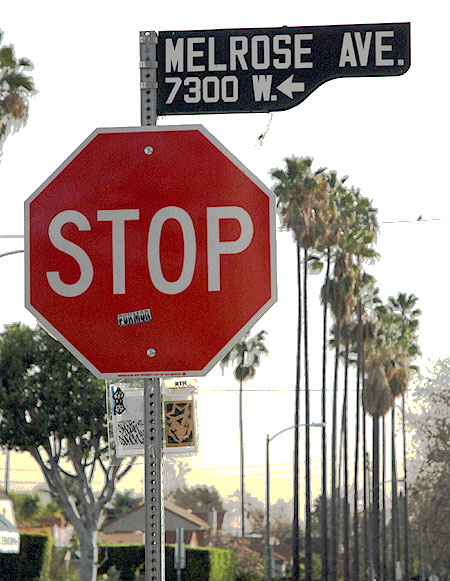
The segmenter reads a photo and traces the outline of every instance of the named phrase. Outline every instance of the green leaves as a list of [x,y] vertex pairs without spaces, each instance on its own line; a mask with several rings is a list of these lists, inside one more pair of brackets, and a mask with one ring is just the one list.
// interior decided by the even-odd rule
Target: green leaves
[[103,383],[95,378],[65,349],[41,328],[32,329],[22,324],[8,325],[0,340],[0,413],[3,419],[0,425],[0,443],[8,447],[26,450],[31,446],[48,445],[49,438],[74,440],[81,437],[85,445],[85,453],[89,454],[90,442],[105,435],[105,408]]
[[[13,46],[0,46],[0,154],[3,141],[5,140],[10,131],[15,131],[21,128],[27,121],[29,108],[28,99],[34,92],[34,83],[33,78],[26,73],[32,69],[32,62],[24,58],[16,59]],[[0,44],[3,36],[0,30]]]
[[256,370],[260,363],[261,355],[269,354],[264,342],[267,332],[263,330],[250,338],[248,332],[219,363],[223,369],[229,365],[235,364],[234,374],[237,381],[244,381],[248,379],[252,379],[256,374]]
[[[292,157],[284,159],[285,167],[271,171],[281,219],[284,227],[293,231],[296,242],[302,247],[308,249],[308,265],[311,272],[321,271],[323,261],[330,259],[331,268],[321,291],[321,301],[329,304],[335,320],[331,344],[337,349],[336,338],[343,335],[339,332],[344,328],[349,332],[353,350],[357,350],[357,304],[361,302],[362,314],[362,336],[365,343],[367,378],[364,397],[367,411],[373,415],[383,415],[393,404],[394,398],[404,393],[407,386],[412,359],[420,354],[417,335],[420,310],[416,308],[416,296],[400,293],[383,304],[377,293],[374,279],[363,268],[364,263],[371,263],[380,258],[375,246],[378,230],[377,211],[370,200],[362,195],[359,189],[345,185],[347,176],[339,180],[336,171],[312,170],[313,159],[309,157]],[[244,370],[237,370],[240,377]]]
[[189,488],[188,487],[178,488],[169,493],[169,499],[179,506],[189,510],[200,512],[208,512],[214,510],[221,512],[225,511],[222,498],[215,487],[208,487],[205,485],[197,485],[197,486]]
[[[366,343],[365,350],[369,369],[375,366],[382,367],[386,378],[393,406],[394,399],[406,393],[410,372],[415,369],[411,361],[421,353],[418,344],[418,330],[420,310],[416,308],[417,297],[412,294],[398,293],[397,297],[389,297],[385,304],[377,297],[373,310],[375,325],[375,334],[372,340]],[[366,399],[376,397],[369,392],[375,387],[368,376],[364,389]],[[370,405],[367,411],[373,415],[370,410],[374,407]]]
[[286,228],[293,231],[295,239],[305,248],[310,248],[323,239],[324,233],[323,228],[317,228],[318,223],[322,225],[329,219],[329,208],[327,204],[327,191],[328,183],[323,173],[325,171],[323,167],[313,173],[311,168],[314,160],[310,157],[296,157],[285,158],[286,169],[275,169],[271,171],[271,176],[278,182],[273,189],[278,197],[277,204],[283,224]]

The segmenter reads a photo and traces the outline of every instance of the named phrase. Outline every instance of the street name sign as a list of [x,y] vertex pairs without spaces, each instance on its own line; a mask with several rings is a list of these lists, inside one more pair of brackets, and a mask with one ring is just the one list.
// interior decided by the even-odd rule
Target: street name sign
[[391,76],[404,74],[410,66],[410,23],[405,23],[370,24],[219,30],[177,31],[163,31],[158,33],[158,115],[208,113],[268,112],[286,110],[299,104],[326,81],[343,77]]
[[25,203],[26,257],[26,306],[48,330],[97,376],[103,378],[185,376],[204,376],[276,301],[275,228],[275,195],[202,126],[149,127],[96,129]]

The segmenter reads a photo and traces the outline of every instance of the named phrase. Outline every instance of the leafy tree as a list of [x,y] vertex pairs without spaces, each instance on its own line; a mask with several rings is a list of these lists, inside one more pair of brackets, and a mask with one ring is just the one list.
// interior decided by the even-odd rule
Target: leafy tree
[[276,503],[272,505],[270,510],[271,518],[271,535],[276,539],[279,544],[292,544],[292,501],[287,502],[279,498]]
[[163,472],[163,489],[168,493],[178,488],[186,488],[186,475],[192,470],[186,462],[167,456],[165,458]]
[[411,462],[409,471],[413,482],[409,486],[409,523],[411,550],[410,555],[423,555],[425,572],[438,574],[441,579],[450,579],[450,501],[450,358],[438,360],[426,374],[417,373],[409,394],[406,412],[406,426],[410,435],[410,448],[414,457]]
[[250,528],[250,532],[254,533],[258,533],[263,535],[264,531],[264,524],[265,514],[264,507],[263,503],[259,503],[250,502],[246,501],[246,515],[248,519]]
[[236,557],[236,576],[235,581],[263,581],[264,577],[264,561],[261,555],[256,551],[251,548],[250,540],[240,537],[236,537],[228,535],[223,535],[215,540],[215,545],[233,551]]
[[29,104],[28,97],[34,93],[34,83],[32,77],[28,74],[32,69],[32,63],[26,58],[17,58],[14,53],[14,48],[12,45],[6,46],[1,46],[4,33],[0,30],[0,156],[3,144],[10,132],[19,130],[26,122],[28,118]]
[[37,526],[42,518],[49,517],[64,517],[64,512],[58,499],[56,498],[47,503],[43,504],[39,493],[25,493],[7,492],[13,502],[17,521],[19,525],[32,526]]
[[11,492],[7,493],[13,502],[14,506],[16,520],[19,525],[26,525],[30,526],[37,525],[39,517],[42,511],[42,507],[39,495],[36,493],[15,493]]
[[135,508],[141,505],[143,501],[143,498],[135,495],[134,489],[126,490],[124,492],[118,491],[114,494],[109,507],[105,507],[104,511],[105,519],[108,522],[126,514]]
[[[102,509],[112,497],[116,482],[122,478],[132,465],[132,460],[124,468],[121,461],[112,463],[107,456],[105,402],[104,384],[95,378],[60,344],[41,328],[32,329],[22,324],[7,325],[0,339],[0,412],[2,419],[0,426],[0,444],[9,449],[29,452],[41,469],[50,491],[60,501],[66,516],[75,529],[80,544],[81,556],[80,580],[89,581],[96,579],[97,557],[97,531],[101,521]],[[98,486],[98,473],[104,482]]]
[[39,514],[39,518],[52,517],[65,518],[64,511],[58,498],[53,496],[51,501],[43,505]]
[[198,485],[200,486],[179,488],[170,492],[167,498],[182,507],[197,512],[208,512],[214,510],[218,512],[224,512],[225,510],[221,496],[214,486],[210,487],[203,485]]
[[262,581],[264,578],[264,567],[263,560],[259,553],[251,549],[249,541],[245,539],[240,539],[234,538],[227,543],[226,547],[235,551],[236,555],[236,581]]

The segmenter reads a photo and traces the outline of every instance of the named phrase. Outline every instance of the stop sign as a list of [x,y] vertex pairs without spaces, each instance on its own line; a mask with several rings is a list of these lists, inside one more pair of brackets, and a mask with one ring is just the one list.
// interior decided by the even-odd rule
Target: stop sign
[[202,126],[149,127],[96,129],[81,145],[25,203],[26,283],[26,306],[72,353],[99,378],[183,376],[205,375],[276,300],[274,195]]

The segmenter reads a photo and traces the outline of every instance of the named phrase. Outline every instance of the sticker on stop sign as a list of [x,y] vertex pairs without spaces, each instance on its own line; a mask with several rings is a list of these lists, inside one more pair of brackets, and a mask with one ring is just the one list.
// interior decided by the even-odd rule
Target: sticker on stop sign
[[98,377],[193,375],[205,375],[276,300],[275,257],[275,205],[273,193],[208,132],[202,126],[172,126],[166,127],[97,129],[25,203],[26,225],[26,306],[54,335]]

